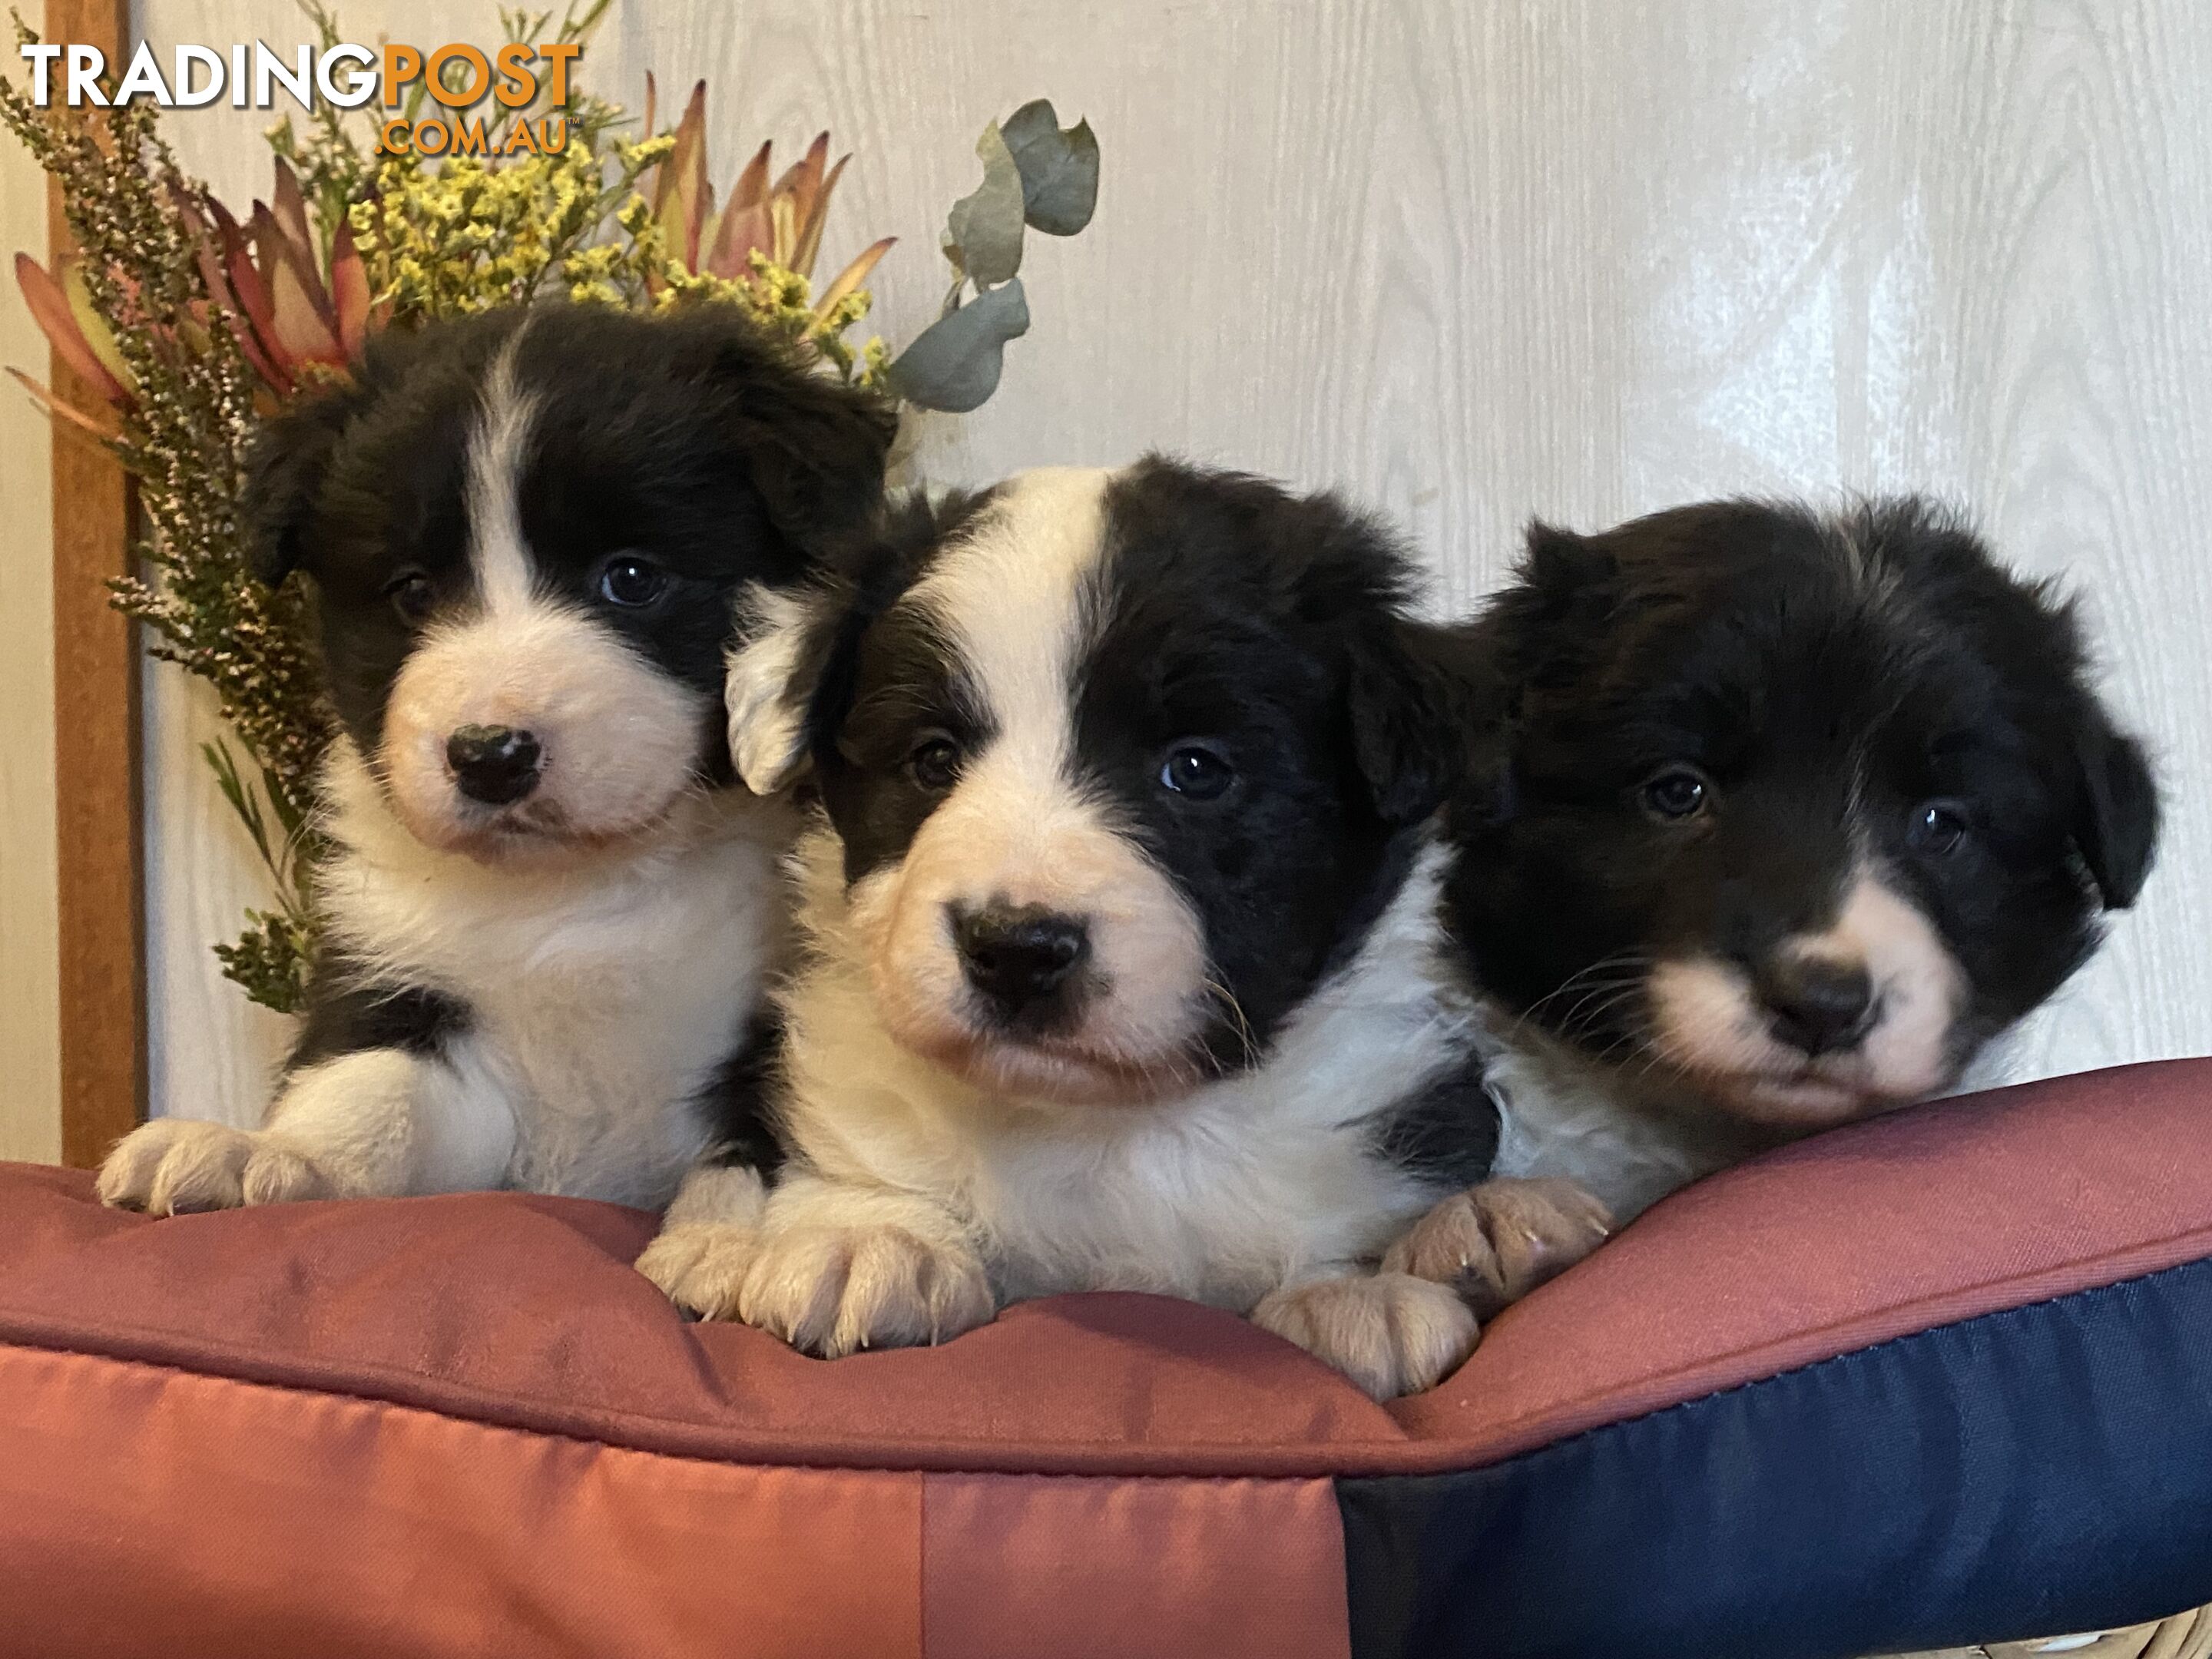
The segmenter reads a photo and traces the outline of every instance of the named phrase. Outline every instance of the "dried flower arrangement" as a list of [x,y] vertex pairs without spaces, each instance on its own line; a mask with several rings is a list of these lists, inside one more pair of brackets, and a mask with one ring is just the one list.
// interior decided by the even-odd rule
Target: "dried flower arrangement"
[[[313,771],[332,726],[316,685],[310,597],[295,582],[271,590],[247,571],[236,514],[243,457],[257,422],[300,390],[343,375],[368,337],[386,327],[547,297],[644,309],[691,303],[732,303],[848,381],[879,386],[911,405],[958,413],[978,407],[998,386],[1004,345],[1029,326],[1018,270],[1025,228],[1071,236],[1088,223],[1096,198],[1099,151],[1086,122],[1064,131],[1043,100],[984,130],[982,185],[951,209],[944,247],[955,278],[940,316],[895,356],[879,338],[850,339],[872,304],[865,283],[894,241],[878,240],[816,293],[812,276],[830,204],[849,156],[830,165],[826,132],[780,176],[763,143],[719,209],[708,173],[706,83],[697,84],[673,131],[656,136],[651,78],[639,137],[623,109],[570,83],[561,149],[501,157],[379,155],[371,128],[324,104],[301,136],[288,118],[270,131],[275,187],[242,220],[181,171],[150,104],[47,110],[0,81],[0,119],[58,182],[77,252],[49,270],[26,252],[15,262],[23,297],[60,358],[106,398],[105,416],[88,416],[10,370],[54,416],[110,448],[137,483],[145,574],[113,584],[112,603],[149,629],[153,653],[209,682],[246,760],[219,741],[204,756],[271,878],[275,908],[248,911],[244,934],[215,948],[224,971],[253,1000],[287,1012],[300,1006],[314,961]],[[565,16],[501,12],[505,40],[586,41],[611,0],[574,0]],[[343,38],[324,0],[301,1],[325,47]]]

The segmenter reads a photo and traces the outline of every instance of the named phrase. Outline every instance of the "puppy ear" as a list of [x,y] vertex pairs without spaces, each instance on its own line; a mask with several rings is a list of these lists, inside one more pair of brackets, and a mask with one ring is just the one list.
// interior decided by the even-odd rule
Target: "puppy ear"
[[248,450],[240,509],[251,568],[257,577],[271,586],[280,584],[306,558],[305,535],[331,461],[346,428],[365,403],[366,394],[350,383],[296,398],[263,427]]
[[1478,627],[1500,659],[1503,672],[1522,690],[1573,678],[1601,645],[1625,597],[1623,571],[1609,536],[1589,538],[1534,520],[1528,527],[1525,554],[1514,570],[1515,580],[1488,602]]
[[712,357],[711,376],[730,398],[730,431],[746,471],[775,528],[799,552],[810,555],[866,525],[883,502],[886,460],[896,428],[896,415],[885,400],[799,365],[752,329],[725,323]]
[[874,534],[845,545],[834,569],[800,586],[752,584],[738,594],[736,636],[726,659],[726,690],[728,741],[735,769],[749,789],[760,795],[774,793],[797,780],[806,769],[817,745],[831,738],[850,701],[859,647],[869,625],[910,586],[943,534],[975,509],[983,497],[957,493],[938,503],[918,491],[887,508],[873,526]]
[[1620,566],[1615,555],[1599,539],[1588,537],[1533,519],[1526,532],[1526,552],[1517,571],[1520,580],[1534,592],[1553,620],[1596,617],[1612,609]]
[[761,797],[776,793],[800,776],[810,757],[817,705],[837,642],[841,618],[850,607],[851,592],[839,586],[824,585],[793,589],[754,583],[741,592],[738,602],[738,634],[726,659],[726,694],[728,743],[736,770],[747,788]]
[[1479,657],[1464,632],[1393,617],[1382,625],[1354,637],[1351,648],[1347,692],[1354,757],[1381,817],[1394,826],[1418,823],[1435,811],[1468,774],[1473,736],[1484,702]]
[[2101,707],[2090,701],[2077,724],[2074,744],[2081,787],[2072,839],[2106,909],[2127,908],[2139,894],[2154,860],[2160,815],[2157,787],[2141,744],[2116,728]]

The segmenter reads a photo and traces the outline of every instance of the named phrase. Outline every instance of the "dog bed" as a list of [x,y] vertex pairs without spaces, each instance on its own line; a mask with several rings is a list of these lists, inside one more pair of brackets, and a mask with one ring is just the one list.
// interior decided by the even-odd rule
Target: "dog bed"
[[40,1655],[900,1655],[1639,1656],[1808,1659],[2111,1628],[2212,1601],[2212,1060],[2133,1066],[1943,1103],[1826,1136],[1701,1183],[1659,1206],[1594,1258],[1495,1321],[1473,1360],[1440,1389],[1384,1407],[1291,1346],[1224,1314],[1152,1297],[1097,1294],[1027,1304],[947,1346],[817,1363],[744,1328],[687,1323],[629,1267],[653,1218],[601,1204],[509,1194],[287,1206],[158,1221],[100,1209],[77,1172],[0,1167],[0,1649]]

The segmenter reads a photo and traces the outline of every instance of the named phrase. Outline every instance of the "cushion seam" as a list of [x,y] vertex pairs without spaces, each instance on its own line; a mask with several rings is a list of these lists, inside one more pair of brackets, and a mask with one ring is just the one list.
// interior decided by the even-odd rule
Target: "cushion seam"
[[[2212,1265],[2212,1256],[2204,1256],[1923,1328],[1560,1435],[1555,1438],[1449,1468],[1364,1474],[1324,1462],[1285,1469],[1224,1474],[1107,1469],[1061,1471],[885,1462],[826,1461],[800,1456],[727,1455],[641,1444],[635,1439],[517,1420],[489,1409],[466,1412],[359,1389],[291,1380],[277,1381],[203,1370],[177,1361],[112,1353],[72,1342],[26,1338],[0,1315],[0,1342],[33,1352],[61,1352],[123,1365],[136,1365],[251,1387],[356,1401],[554,1439],[733,1466],[975,1475],[1064,1475],[1073,1478],[1225,1480],[1435,1479],[1496,1466],[1538,1454],[1579,1438],[1917,1339],[1926,1334],[2114,1290],[2171,1273]],[[714,1433],[714,1425],[642,1413],[623,1413],[634,1422],[695,1433]],[[1336,1442],[1345,1452],[1389,1450],[1421,1443],[1407,1439]],[[1177,1449],[1217,1456],[1244,1449],[1268,1451],[1277,1449],[1206,1443]],[[1106,1443],[1078,1441],[1051,1449],[1094,1454]],[[378,1377],[412,1378],[420,1375],[378,1368]],[[523,1404],[551,1410],[538,1396],[528,1396]]]
[[1250,1474],[1113,1473],[920,1468],[847,1462],[770,1462],[643,1446],[560,1430],[523,1425],[463,1415],[413,1403],[346,1391],[201,1371],[167,1362],[112,1355],[93,1351],[40,1346],[0,1340],[0,1350],[80,1359],[117,1368],[155,1372],[225,1387],[347,1402],[372,1410],[408,1413],[489,1432],[559,1442],[579,1447],[737,1469],[770,1470],[793,1469],[815,1473],[915,1476],[927,1483],[931,1478],[1078,1480],[1182,1481],[1220,1485],[1237,1481],[1305,1486],[1337,1478],[1327,1474]]

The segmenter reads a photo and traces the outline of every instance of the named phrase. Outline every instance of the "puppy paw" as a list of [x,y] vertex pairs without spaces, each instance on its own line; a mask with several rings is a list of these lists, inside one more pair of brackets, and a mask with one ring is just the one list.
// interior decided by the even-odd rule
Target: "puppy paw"
[[635,1269],[659,1286],[676,1305],[704,1319],[726,1320],[738,1318],[740,1291],[757,1253],[761,1237],[757,1226],[702,1221],[666,1225],[636,1260]]
[[1439,1202],[1384,1255],[1382,1270],[1451,1286],[1480,1319],[1486,1319],[1583,1259],[1611,1235],[1611,1218],[1602,1203],[1578,1186],[1565,1180],[1496,1178]]
[[745,1322],[770,1331],[804,1352],[834,1358],[866,1348],[939,1343],[990,1321],[996,1309],[981,1257],[963,1243],[928,1239],[903,1227],[878,1222],[844,1225],[800,1224],[771,1231],[762,1238],[738,1297],[738,1316]]
[[339,1196],[337,1184],[319,1164],[296,1148],[262,1135],[249,1158],[240,1182],[244,1202],[248,1205],[311,1200]]
[[1384,1401],[1431,1388],[1455,1370],[1474,1352],[1480,1337],[1479,1322],[1456,1293],[1443,1285],[1395,1272],[1317,1279],[1279,1289],[1262,1299],[1249,1316],[1255,1324],[1289,1340],[1346,1374],[1373,1399]]
[[109,1155],[97,1178],[96,1193],[103,1203],[160,1216],[329,1196],[336,1190],[327,1175],[305,1152],[268,1134],[192,1119],[156,1119],[131,1132]]

